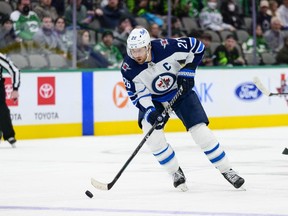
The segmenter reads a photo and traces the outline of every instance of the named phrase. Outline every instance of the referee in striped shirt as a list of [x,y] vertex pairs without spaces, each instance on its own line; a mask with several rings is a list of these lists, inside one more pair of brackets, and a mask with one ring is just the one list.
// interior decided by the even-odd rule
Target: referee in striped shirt
[[10,111],[6,103],[6,98],[5,87],[4,83],[5,79],[3,77],[3,69],[5,69],[10,75],[12,79],[12,82],[13,90],[11,94],[11,99],[15,101],[16,102],[17,101],[19,96],[18,91],[18,89],[20,85],[20,73],[19,69],[15,66],[13,62],[7,58],[4,54],[0,53],[0,141],[2,136],[3,136],[4,140],[7,140],[11,145],[14,149],[16,147],[15,145],[16,141],[15,136],[15,132],[13,128],[12,121],[10,115]]

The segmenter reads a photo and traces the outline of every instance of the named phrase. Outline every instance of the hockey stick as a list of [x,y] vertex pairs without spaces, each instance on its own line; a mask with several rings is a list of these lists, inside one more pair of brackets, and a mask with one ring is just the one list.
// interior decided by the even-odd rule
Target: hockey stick
[[254,82],[258,89],[264,94],[269,97],[270,96],[277,96],[284,95],[288,95],[288,92],[278,93],[271,93],[262,83],[258,77],[254,77]]
[[[129,158],[125,163],[117,174],[111,182],[107,184],[106,183],[102,183],[98,181],[93,178],[91,178],[91,184],[96,188],[102,190],[110,190],[117,181],[132,160],[137,154],[147,140],[156,128],[157,124],[155,123],[152,127],[147,133],[137,147]],[[172,108],[172,106],[182,93],[183,89],[181,86],[180,88],[170,102],[167,107],[166,106],[162,114],[164,116],[168,113],[169,113]]]

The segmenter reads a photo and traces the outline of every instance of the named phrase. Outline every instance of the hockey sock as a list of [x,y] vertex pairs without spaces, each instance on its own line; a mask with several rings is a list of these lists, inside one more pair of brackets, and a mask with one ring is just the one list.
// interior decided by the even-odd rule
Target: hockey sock
[[167,146],[155,152],[153,152],[153,154],[156,158],[160,164],[161,165],[166,169],[169,174],[173,174],[174,173],[178,170],[179,166],[177,159],[175,155],[175,153],[171,146],[168,143]]
[[[150,136],[146,142],[147,147],[148,146],[155,157],[160,164],[160,165],[164,167],[169,174],[173,174],[174,173],[178,170],[179,166],[175,153],[171,146],[167,143],[163,130],[154,130],[154,131]],[[145,134],[151,127],[151,125],[145,121],[142,121],[143,131]]]
[[231,167],[225,152],[222,148],[220,144],[210,129],[203,123],[196,125],[189,129],[190,134],[191,133],[192,137],[197,145],[199,145],[207,157],[214,166],[222,173],[228,171]]

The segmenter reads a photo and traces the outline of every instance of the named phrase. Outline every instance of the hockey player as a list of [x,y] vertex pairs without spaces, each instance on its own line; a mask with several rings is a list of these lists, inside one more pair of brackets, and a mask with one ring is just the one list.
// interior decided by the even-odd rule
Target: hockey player
[[146,142],[153,154],[159,162],[173,178],[174,187],[184,191],[188,190],[185,176],[182,170],[179,166],[175,153],[172,147],[166,140],[163,130],[165,124],[169,118],[169,115],[163,117],[161,114],[165,106],[173,97],[176,93],[178,89],[181,85],[184,91],[172,107],[174,111],[191,135],[194,140],[201,148],[211,162],[235,188],[240,188],[244,183],[244,179],[237,174],[231,167],[229,163],[226,155],[220,144],[211,131],[207,126],[209,122],[205,112],[196,94],[192,89],[194,85],[194,78],[196,69],[202,58],[205,48],[201,42],[192,37],[172,39],[159,39],[150,41],[150,36],[147,30],[141,27],[132,30],[127,40],[127,55],[124,60],[121,69],[122,76],[129,96],[134,105],[139,109],[138,123],[145,135],[156,121],[157,127]]
[[11,98],[15,101],[17,101],[19,96],[18,89],[20,85],[20,72],[18,68],[4,55],[0,52],[0,140],[3,134],[4,141],[5,140],[7,140],[11,145],[14,149],[16,147],[15,144],[16,143],[15,134],[12,123],[9,109],[6,103],[6,96],[4,83],[5,79],[4,80],[2,73],[4,68],[9,73],[12,78],[12,85],[13,89],[11,93]]

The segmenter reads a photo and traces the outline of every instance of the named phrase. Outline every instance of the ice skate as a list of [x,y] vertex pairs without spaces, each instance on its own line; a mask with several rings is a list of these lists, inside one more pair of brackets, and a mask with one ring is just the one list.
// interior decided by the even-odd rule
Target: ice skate
[[11,144],[12,148],[16,148],[15,142],[16,144],[16,139],[13,137],[11,137],[6,140]]
[[239,188],[244,184],[245,180],[241,177],[232,169],[230,169],[230,170],[224,173],[222,173],[222,174],[227,181],[231,183],[234,187],[238,189]]
[[179,167],[178,171],[177,171],[172,175],[174,183],[173,183],[175,188],[179,189],[184,192],[188,190],[188,188],[186,184],[185,185],[186,180],[185,176],[181,168]]

